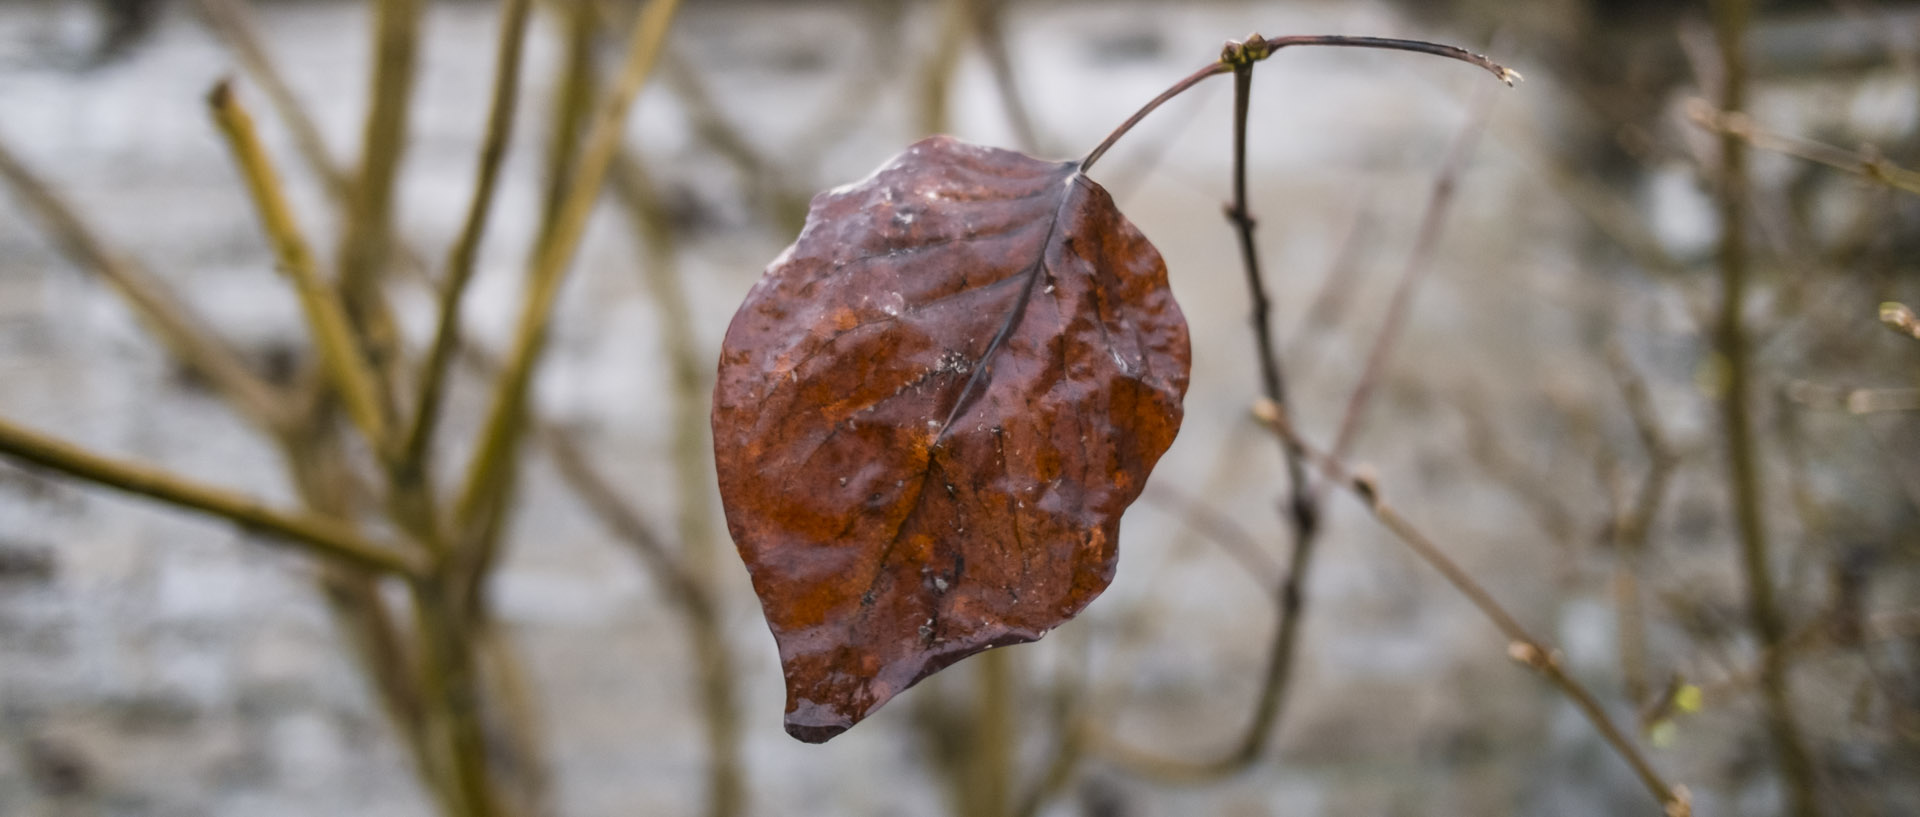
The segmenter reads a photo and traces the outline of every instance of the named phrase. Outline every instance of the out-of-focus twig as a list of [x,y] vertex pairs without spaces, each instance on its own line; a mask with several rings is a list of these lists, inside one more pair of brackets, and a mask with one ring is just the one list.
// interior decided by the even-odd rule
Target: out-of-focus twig
[[363,358],[345,309],[335,290],[322,279],[313,252],[297,224],[277,174],[258,139],[251,116],[235,96],[228,82],[220,81],[208,95],[208,105],[246,181],[264,229],[273,246],[281,268],[292,282],[330,379],[340,395],[349,415],[376,450],[387,444],[388,428],[379,402],[375,376]]
[[378,572],[403,576],[419,575],[423,568],[401,549],[369,542],[350,526],[332,519],[293,512],[276,511],[251,498],[144,465],[104,457],[0,419],[0,454],[93,483],[226,519],[250,530],[260,531],[319,556]]
[[1920,341],[1920,320],[1910,308],[1904,304],[1896,302],[1882,303],[1879,309],[1879,318],[1882,324],[1904,336]]
[[564,33],[563,46],[556,55],[559,62],[556,86],[549,94],[549,110],[543,168],[544,185],[538,234],[534,244],[535,257],[549,241],[565,198],[585,132],[591,121],[597,85],[595,66],[595,46],[601,25],[613,23],[612,10],[589,0],[554,0],[545,4],[548,11],[559,18],[553,22]]
[[1920,173],[1893,164],[1871,146],[1856,152],[1810,140],[1773,133],[1760,127],[1746,113],[1716,108],[1704,99],[1694,99],[1687,106],[1687,117],[1697,125],[1731,140],[1736,140],[1755,149],[1783,154],[1846,172],[1906,193],[1920,194]]
[[914,96],[916,108],[914,122],[917,137],[950,131],[949,109],[952,86],[958,69],[970,15],[970,0],[945,0],[941,5],[941,24],[932,47],[928,49],[918,76],[918,90]]
[[1142,495],[1141,502],[1176,516],[1189,528],[1216,544],[1241,566],[1243,572],[1259,584],[1264,593],[1271,594],[1280,584],[1283,569],[1265,551],[1256,537],[1228,514],[1196,497],[1162,483],[1151,483]]
[[1445,226],[1451,215],[1451,206],[1461,178],[1489,122],[1495,97],[1490,93],[1482,92],[1464,129],[1456,140],[1436,177],[1412,250],[1395,288],[1362,370],[1347,402],[1331,451],[1336,460],[1347,458],[1357,440],[1374,391],[1385,376],[1386,368],[1396,351],[1417,294],[1432,268],[1435,253]]
[[1312,365],[1346,317],[1372,266],[1361,262],[1371,226],[1371,207],[1363,204],[1356,207],[1349,218],[1337,251],[1294,331],[1288,337],[1283,346],[1296,379],[1307,377]]
[[198,0],[198,6],[215,32],[238,56],[247,73],[264,91],[277,114],[291,133],[296,149],[309,171],[317,175],[338,202],[345,203],[352,198],[352,181],[335,163],[315,122],[311,118],[261,42],[258,31],[245,0]]
[[1040,154],[1045,148],[1019,84],[1019,77],[1014,68],[1007,40],[1006,14],[1010,4],[1005,0],[968,0],[972,29],[988,65],[1017,147],[1024,152]]
[[471,527],[506,496],[510,481],[513,454],[523,423],[526,398],[535,368],[544,350],[551,313],[607,171],[620,144],[627,111],[650,75],[678,5],[677,0],[652,0],[636,18],[620,78],[607,94],[588,137],[586,149],[569,185],[565,203],[556,213],[550,240],[538,250],[512,349],[494,395],[456,509],[462,540],[475,534]]
[[1510,642],[1509,656],[1538,673],[1576,705],[1619,756],[1631,766],[1647,790],[1662,803],[1669,817],[1691,815],[1691,799],[1686,787],[1667,784],[1631,739],[1617,727],[1590,691],[1563,669],[1559,651],[1533,636],[1482,585],[1385,499],[1376,479],[1317,449],[1300,438],[1280,406],[1264,401],[1255,406],[1255,414],[1274,434],[1291,439],[1329,482],[1353,494],[1381,524],[1438,571],[1486,616]]
[[745,776],[739,759],[738,718],[734,687],[737,680],[716,594],[682,564],[643,518],[613,489],[611,481],[594,466],[571,435],[561,428],[538,423],[535,433],[561,478],[603,526],[631,548],[666,592],[669,602],[686,616],[689,641],[696,658],[695,675],[700,689],[709,741],[708,813],[714,817],[742,813],[746,806]]
[[[678,561],[691,580],[710,588],[718,568],[719,539],[712,523],[716,513],[708,487],[713,485],[708,425],[710,388],[706,375],[711,357],[701,349],[690,303],[679,275],[678,243],[666,209],[643,164],[629,152],[621,151],[615,157],[609,184],[632,215],[645,255],[641,269],[658,316],[662,343],[668,351],[672,405],[672,460],[679,488],[677,530],[681,545]],[[746,789],[740,758],[740,729],[736,685],[724,633],[700,615],[689,615],[689,638],[699,643],[703,661],[698,678],[711,755],[708,780],[709,814],[713,817],[730,817],[745,811]]]
[[1908,388],[1869,389],[1825,386],[1806,381],[1795,381],[1787,386],[1786,397],[1795,403],[1812,408],[1844,412],[1856,415],[1920,411],[1920,389]]
[[[354,183],[350,173],[338,164],[327,147],[316,122],[280,71],[271,54],[262,41],[246,0],[200,0],[200,8],[214,32],[239,59],[247,77],[259,85],[267,95],[276,117],[291,132],[297,154],[308,172],[319,178],[336,207],[344,212],[355,206]],[[393,251],[406,270],[424,273],[426,265],[418,253],[397,238]]]
[[370,365],[381,377],[376,397],[385,420],[397,414],[392,391],[394,373],[400,359],[398,331],[382,286],[395,249],[394,208],[398,172],[404,153],[425,0],[377,0],[374,4],[373,64],[369,77],[369,103],[363,127],[360,162],[352,188],[352,206],[346,209],[336,260],[339,268],[335,283]]
[[428,460],[454,352],[460,342],[459,313],[465,290],[473,275],[482,238],[486,230],[501,166],[506,154],[517,104],[521,63],[530,5],[529,0],[502,0],[502,28],[496,50],[495,71],[484,138],[477,162],[476,182],[463,227],[450,252],[441,285],[434,336],[417,380],[418,394],[411,421],[407,425],[394,471],[399,486],[430,497],[432,492],[431,465]]
[[288,400],[272,385],[253,372],[232,348],[205,328],[205,324],[158,279],[133,260],[113,251],[63,198],[31,171],[4,142],[0,142],[0,173],[19,198],[40,218],[53,242],[81,271],[96,275],[123,296],[138,317],[184,365],[203,378],[242,415],[267,432],[277,435],[291,419]]
[[[1744,317],[1749,269],[1748,227],[1751,192],[1746,138],[1730,130],[1722,130],[1717,174],[1721,234],[1719,255],[1721,302],[1712,342],[1726,376],[1721,406],[1735,523],[1740,543],[1740,563],[1747,583],[1747,616],[1764,653],[1762,688],[1769,733],[1793,814],[1806,817],[1820,814],[1815,768],[1794,715],[1784,655],[1777,647],[1786,637],[1786,625],[1775,598],[1766,522],[1762,467],[1751,408],[1752,378],[1749,339]],[[1738,115],[1746,108],[1748,71],[1746,43],[1751,9],[1750,0],[1713,0],[1714,24],[1721,60],[1721,110]]]
[[1615,518],[1610,528],[1616,567],[1614,579],[1622,669],[1628,697],[1637,705],[1646,704],[1650,688],[1646,640],[1646,625],[1639,580],[1651,531],[1668,492],[1668,486],[1680,461],[1654,409],[1645,379],[1633,368],[1624,351],[1617,343],[1609,345],[1606,360],[1620,391],[1648,461],[1647,472],[1630,507]]
[[[753,145],[745,134],[727,119],[716,100],[691,63],[671,47],[663,59],[663,78],[683,105],[688,119],[701,144],[732,164],[741,175],[745,196],[750,205],[760,207],[781,231],[799,230],[809,204],[809,196],[788,184],[788,169]],[[790,162],[791,167],[808,167],[813,162]]]
[[[1793,660],[1810,659],[1842,649],[1920,637],[1920,610],[1898,610],[1875,613],[1869,616],[1849,638],[1836,638],[1832,628],[1822,623],[1809,624],[1793,633],[1776,648]],[[1710,706],[1724,706],[1740,695],[1758,688],[1765,661],[1764,657],[1753,666],[1738,670],[1722,678],[1699,684],[1703,701]]]
[[1558,481],[1544,469],[1535,466],[1513,452],[1496,431],[1487,406],[1475,390],[1465,389],[1452,401],[1463,424],[1466,453],[1487,476],[1507,489],[1527,510],[1541,530],[1557,544],[1570,545],[1579,534],[1580,520],[1564,499],[1552,490]]

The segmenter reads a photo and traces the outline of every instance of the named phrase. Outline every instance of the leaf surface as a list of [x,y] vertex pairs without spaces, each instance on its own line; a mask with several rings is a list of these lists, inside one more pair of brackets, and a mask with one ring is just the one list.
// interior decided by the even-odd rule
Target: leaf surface
[[805,742],[835,737],[915,682],[969,655],[997,646],[1036,640],[1082,610],[1113,578],[1119,519],[1177,433],[1190,366],[1188,333],[1159,254],[1076,165],[935,137],[918,142],[865,180],[816,196],[801,235],[752,289],[726,332],[714,399],[713,428],[720,488],[729,525],[779,648],[787,687],[786,731]]

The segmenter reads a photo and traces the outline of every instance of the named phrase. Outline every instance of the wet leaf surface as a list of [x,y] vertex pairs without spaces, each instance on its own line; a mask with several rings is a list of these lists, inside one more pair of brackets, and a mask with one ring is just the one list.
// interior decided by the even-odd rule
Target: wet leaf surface
[[839,734],[920,679],[987,648],[1036,640],[1083,609],[1113,578],[1119,519],[1177,433],[1190,366],[1188,333],[1159,254],[1072,161],[1061,164],[936,136],[917,143],[866,180],[816,196],[801,237],[772,264],[733,319],[724,341],[712,419],[720,487],[729,525],[779,647],[788,690],[786,728],[795,738],[818,743]]

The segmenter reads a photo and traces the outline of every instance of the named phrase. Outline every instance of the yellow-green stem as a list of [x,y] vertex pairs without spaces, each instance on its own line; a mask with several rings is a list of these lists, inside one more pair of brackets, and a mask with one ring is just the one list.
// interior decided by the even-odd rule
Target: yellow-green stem
[[541,248],[534,265],[510,357],[496,389],[455,513],[462,541],[471,535],[474,523],[485,518],[490,504],[503,502],[532,376],[544,349],[551,312],[612,159],[619,146],[627,111],[651,72],[678,4],[677,0],[652,0],[636,20],[623,70],[594,123],[586,151],[569,187],[566,201],[556,215],[551,241]]
[[43,223],[50,238],[77,267],[99,277],[119,293],[149,330],[153,332],[176,358],[206,380],[239,413],[268,433],[278,433],[288,421],[289,409],[287,396],[250,370],[240,356],[205,327],[206,323],[181,302],[165,284],[137,263],[108,247],[91,226],[84,222],[60,196],[28,168],[4,143],[0,143],[0,175]]
[[437,311],[437,322],[429,353],[418,378],[420,384],[413,417],[409,423],[394,470],[396,492],[415,495],[414,504],[428,504],[426,512],[431,518],[432,476],[430,452],[453,355],[459,343],[459,313],[464,294],[476,266],[479,246],[487,225],[501,166],[506,154],[518,98],[520,71],[530,0],[503,0],[502,28],[496,54],[496,66],[486,130],[479,156],[474,190],[464,225],[450,252]]
[[339,275],[336,283],[364,354],[381,376],[375,396],[384,418],[395,415],[390,376],[399,359],[397,329],[380,285],[394,252],[393,217],[396,181],[404,151],[420,30],[425,8],[425,0],[374,0],[373,64],[369,76],[369,105],[364,124],[359,172],[354,180],[352,206],[347,211],[338,251]]
[[378,405],[376,379],[362,356],[347,315],[335,292],[321,279],[315,257],[296,222],[277,175],[258,138],[250,115],[233,94],[229,83],[221,81],[207,97],[214,119],[222,132],[247,183],[264,229],[274,248],[280,267],[293,283],[325,367],[346,408],[348,415],[376,448],[384,444],[387,436],[385,415]]
[[[1749,179],[1746,142],[1735,133],[1725,132],[1720,140],[1719,194],[1721,303],[1713,342],[1725,375],[1721,409],[1736,530],[1739,539],[1741,567],[1746,580],[1749,621],[1759,640],[1763,659],[1760,686],[1767,714],[1767,725],[1792,815],[1811,817],[1820,813],[1814,768],[1792,709],[1785,651],[1778,649],[1787,630],[1776,600],[1771,572],[1762,467],[1752,414],[1752,359],[1744,312],[1749,273]],[[1723,69],[1720,109],[1738,115],[1746,108],[1747,86],[1746,37],[1750,14],[1750,0],[1714,0],[1713,7]]]
[[74,445],[48,437],[0,419],[0,454],[63,473],[72,477],[229,520],[242,527],[271,535],[274,541],[294,545],[320,557],[337,560],[376,572],[400,575],[417,575],[422,568],[397,548],[377,545],[365,539],[352,527],[331,518],[270,509],[254,498],[201,483],[152,467],[98,455]]

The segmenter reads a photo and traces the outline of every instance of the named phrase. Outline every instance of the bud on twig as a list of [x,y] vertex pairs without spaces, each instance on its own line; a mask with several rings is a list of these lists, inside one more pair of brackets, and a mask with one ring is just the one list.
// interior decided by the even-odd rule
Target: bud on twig
[[1901,334],[1920,340],[1920,320],[1908,306],[1897,302],[1887,302],[1880,305],[1879,314],[1881,322]]

